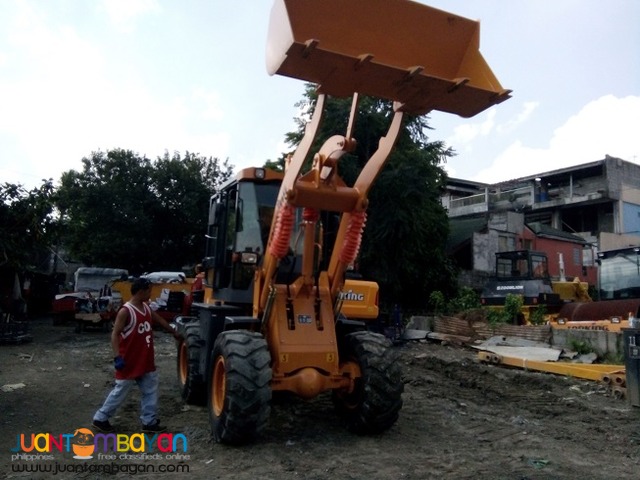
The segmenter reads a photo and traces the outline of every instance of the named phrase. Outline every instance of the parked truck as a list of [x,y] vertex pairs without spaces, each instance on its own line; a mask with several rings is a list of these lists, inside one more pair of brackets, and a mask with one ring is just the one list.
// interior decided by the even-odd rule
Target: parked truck
[[[262,168],[245,168],[210,199],[203,299],[192,304],[192,315],[179,317],[175,322],[184,339],[178,346],[178,373],[183,397],[187,402],[206,403],[214,440],[237,445],[251,440],[264,429],[269,416],[272,392],[290,392],[307,400],[330,391],[336,410],[350,431],[363,434],[384,432],[396,422],[401,408],[403,387],[400,366],[388,339],[367,329],[364,321],[346,317],[343,305],[354,295],[345,286],[346,272],[357,256],[366,219],[369,191],[391,153],[407,115],[421,115],[435,109],[470,117],[508,98],[510,92],[503,89],[478,51],[479,34],[477,22],[406,0],[345,1],[335,0],[274,0],[267,39],[267,71],[318,84],[319,93],[315,109],[296,152],[288,159],[283,176]],[[338,173],[340,158],[355,149],[354,129],[360,93],[393,101],[393,115],[387,132],[353,184],[347,186]],[[347,131],[330,137],[315,154],[310,154],[320,126],[328,96],[353,96]]]
[[110,288],[114,281],[128,276],[128,270],[118,268],[88,267],[80,267],[74,272],[73,291],[55,295],[52,307],[53,320],[55,324],[71,321],[76,321],[76,329],[79,333],[87,327],[99,327],[105,330],[109,330],[115,317],[117,310],[121,305],[118,298],[114,298]]

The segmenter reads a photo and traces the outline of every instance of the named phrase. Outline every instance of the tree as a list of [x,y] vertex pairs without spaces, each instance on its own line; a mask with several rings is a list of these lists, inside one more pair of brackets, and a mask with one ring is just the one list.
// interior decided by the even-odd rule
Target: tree
[[55,233],[55,220],[53,214],[53,206],[52,195],[54,190],[51,180],[45,180],[41,186],[28,191],[20,184],[3,183],[0,187],[0,266],[11,267],[20,270],[34,267],[33,263],[38,252],[48,248],[50,240]]
[[[207,228],[209,201],[212,194],[222,183],[230,177],[231,169],[227,160],[222,165],[216,160],[207,160],[187,151],[183,159],[176,151],[170,159],[168,153],[155,162],[152,181],[153,189],[159,201],[159,214],[162,221],[154,225],[157,238],[162,239],[161,251],[163,256],[171,259],[174,265],[179,266],[194,263],[195,259],[200,260],[205,250],[205,233]],[[171,236],[166,234],[172,232]]]
[[129,150],[115,149],[105,152],[93,152],[90,157],[82,159],[83,169],[80,173],[73,170],[63,173],[56,199],[65,231],[62,241],[73,257],[87,265],[127,268],[133,275],[155,270],[178,270],[185,264],[197,262],[203,255],[209,198],[218,184],[230,176],[231,168],[227,161],[222,163],[217,159],[207,159],[187,152],[183,159],[177,152],[170,158],[168,153],[154,162]]
[[[381,306],[388,308],[394,304],[399,304],[406,310],[423,310],[426,306],[429,293],[434,290],[449,292],[455,291],[455,271],[444,250],[448,232],[448,217],[440,202],[440,193],[446,182],[446,173],[439,165],[454,153],[440,142],[429,142],[426,133],[429,128],[426,116],[406,118],[403,130],[387,163],[370,192],[367,224],[363,238],[359,260],[359,271],[367,278],[377,281],[380,285]],[[360,102],[354,136],[358,142],[355,153],[344,156],[340,162],[340,174],[347,184],[352,185],[364,165],[377,149],[379,139],[385,135],[393,114],[391,102],[365,97]],[[316,152],[328,137],[346,131],[351,99],[332,99],[328,101],[323,124],[311,152]],[[297,120],[298,130],[287,134],[286,141],[294,148],[304,136],[304,128],[313,111],[317,97],[314,86],[308,83],[303,99],[296,105],[303,113]]]

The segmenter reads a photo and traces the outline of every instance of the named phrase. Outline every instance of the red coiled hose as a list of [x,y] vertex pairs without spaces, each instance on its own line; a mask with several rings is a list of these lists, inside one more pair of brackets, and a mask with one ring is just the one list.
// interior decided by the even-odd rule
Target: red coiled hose
[[303,211],[303,220],[306,222],[315,222],[319,219],[319,214],[317,210],[310,208],[304,208]]
[[365,223],[366,223],[366,211],[358,211],[356,212],[352,212],[345,236],[342,250],[340,254],[340,261],[345,265],[352,263],[355,259],[358,253],[360,246]]
[[271,244],[269,248],[269,253],[278,259],[282,258],[287,254],[289,247],[290,239],[294,224],[294,207],[287,203],[281,208],[279,210]]

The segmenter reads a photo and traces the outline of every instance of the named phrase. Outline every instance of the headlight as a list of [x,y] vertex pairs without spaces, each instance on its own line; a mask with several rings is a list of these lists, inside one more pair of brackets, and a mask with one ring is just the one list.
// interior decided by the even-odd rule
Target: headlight
[[253,252],[243,252],[242,251],[240,260],[242,264],[257,264],[258,260],[258,254]]

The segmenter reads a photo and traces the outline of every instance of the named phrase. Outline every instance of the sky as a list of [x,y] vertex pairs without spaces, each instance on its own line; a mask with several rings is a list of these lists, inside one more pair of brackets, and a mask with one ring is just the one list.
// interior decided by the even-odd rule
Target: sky
[[[56,184],[62,172],[82,169],[81,159],[96,151],[124,148],[153,159],[168,153],[187,151],[230,161],[237,168],[260,166],[289,150],[284,143],[285,134],[295,130],[296,103],[303,98],[304,82],[266,73],[265,48],[271,0],[92,0],[0,0],[0,183],[19,183],[31,189],[50,177]],[[504,88],[513,90],[512,98],[469,119],[442,112],[429,113],[429,141],[442,141],[457,152],[444,166],[451,177],[493,183],[603,159],[606,154],[640,164],[640,2],[634,0],[420,0],[426,4],[480,22],[480,51]]]

